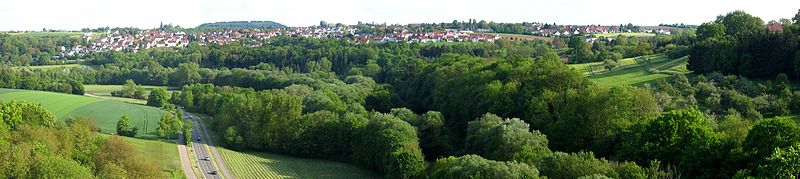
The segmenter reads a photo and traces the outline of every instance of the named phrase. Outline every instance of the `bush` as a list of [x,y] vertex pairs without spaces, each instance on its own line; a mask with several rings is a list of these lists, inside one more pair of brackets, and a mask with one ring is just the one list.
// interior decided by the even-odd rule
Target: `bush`
[[552,178],[561,179],[561,178],[568,179],[576,178],[596,174],[600,174],[614,178],[618,177],[617,173],[610,166],[605,159],[596,159],[593,153],[589,152],[582,152],[569,154],[561,152],[555,152],[549,156],[545,157],[538,165],[542,175]]

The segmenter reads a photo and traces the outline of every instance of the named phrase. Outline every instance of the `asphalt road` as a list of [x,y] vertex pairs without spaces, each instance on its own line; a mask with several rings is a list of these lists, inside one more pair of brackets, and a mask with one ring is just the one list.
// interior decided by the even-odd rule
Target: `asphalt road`
[[[192,131],[192,139],[189,141],[193,142],[192,147],[193,147],[197,162],[202,174],[203,174],[203,178],[207,178],[214,179],[222,178],[221,173],[211,174],[212,171],[220,172],[214,165],[215,158],[220,156],[218,155],[212,155],[207,146],[208,137],[203,135],[206,134],[199,131],[201,130],[197,117],[191,114],[186,113],[184,117],[185,119],[192,120],[194,124]],[[206,156],[210,158],[210,160],[205,160]],[[201,140],[197,140],[199,137]]]

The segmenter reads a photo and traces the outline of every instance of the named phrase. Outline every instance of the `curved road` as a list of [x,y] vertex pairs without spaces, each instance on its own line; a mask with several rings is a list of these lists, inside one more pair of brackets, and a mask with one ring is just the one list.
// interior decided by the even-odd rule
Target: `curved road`
[[[189,141],[193,142],[192,146],[196,157],[198,165],[202,174],[202,178],[235,178],[225,165],[221,157],[221,155],[213,143],[207,135],[206,129],[204,123],[201,122],[198,116],[185,112],[184,119],[192,120],[194,124],[192,131],[192,139]],[[210,160],[205,160],[207,156]],[[217,172],[216,174],[212,174],[212,172]]]

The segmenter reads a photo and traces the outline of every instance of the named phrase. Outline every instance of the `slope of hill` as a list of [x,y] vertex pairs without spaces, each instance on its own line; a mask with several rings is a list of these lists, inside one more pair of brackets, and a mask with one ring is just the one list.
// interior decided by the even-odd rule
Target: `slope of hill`
[[602,63],[580,64],[569,65],[574,69],[577,70],[585,75],[592,81],[602,86],[619,86],[632,85],[636,86],[654,82],[659,79],[669,78],[673,75],[671,74],[680,73],[686,74],[690,72],[685,68],[688,63],[688,57],[683,57],[675,59],[669,59],[662,55],[644,56],[645,60],[637,61],[633,58],[620,60],[620,66],[610,70],[600,71],[595,72],[594,74],[586,70],[592,66],[602,66]]
[[138,105],[122,102],[75,95],[40,91],[9,89],[0,89],[0,101],[19,100],[42,104],[46,108],[53,112],[58,119],[62,121],[70,117],[78,116],[82,116],[90,118],[96,121],[103,133],[115,133],[116,127],[116,123],[122,115],[127,115],[131,120],[131,124],[139,128],[138,137],[155,137],[155,129],[161,117],[161,110],[153,107]]
[[287,27],[282,24],[276,22],[270,21],[231,21],[229,22],[222,22],[206,23],[202,24],[197,27],[199,29],[204,29],[225,28],[283,28]]

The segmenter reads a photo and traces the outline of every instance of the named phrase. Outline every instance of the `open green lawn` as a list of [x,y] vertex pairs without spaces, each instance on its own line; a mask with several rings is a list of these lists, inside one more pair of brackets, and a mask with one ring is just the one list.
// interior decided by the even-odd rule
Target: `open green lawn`
[[146,138],[155,137],[155,129],[161,116],[161,110],[157,108],[146,106],[131,104],[117,101],[94,98],[85,96],[39,91],[8,89],[0,89],[0,101],[19,100],[42,104],[46,108],[50,110],[58,119],[62,121],[70,117],[81,116],[87,117],[93,119],[100,127],[103,133],[115,133],[116,123],[122,115],[127,115],[131,120],[132,125],[139,128],[139,132],[138,137],[144,137]]
[[172,142],[156,140],[152,140],[133,138],[121,136],[123,138],[127,140],[135,149],[138,155],[149,161],[153,162],[152,165],[158,165],[168,178],[185,178],[185,176],[180,165],[180,160],[176,144]]
[[575,69],[581,71],[592,81],[602,86],[623,86],[630,85],[637,86],[648,83],[652,83],[659,79],[670,78],[675,73],[681,73],[685,74],[690,73],[686,68],[688,61],[688,57],[684,57],[676,59],[669,59],[662,55],[647,56],[650,60],[650,62],[638,63],[634,60],[623,59],[620,66],[614,69],[608,71],[598,72],[593,75],[587,71],[582,71],[581,68],[586,68],[586,66],[592,64],[583,64],[569,65]]
[[228,168],[232,171],[236,178],[348,178],[381,178],[372,171],[362,169],[349,164],[324,160],[300,158],[286,155],[258,152],[244,152],[225,149],[221,140],[221,136],[212,130],[210,130],[211,124],[208,116],[203,115],[199,115],[209,130],[209,137],[218,145],[218,148]]
[[620,35],[628,37],[653,37],[657,34],[649,33],[610,33],[606,34],[594,34],[595,36],[600,37],[616,37]]

